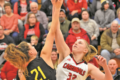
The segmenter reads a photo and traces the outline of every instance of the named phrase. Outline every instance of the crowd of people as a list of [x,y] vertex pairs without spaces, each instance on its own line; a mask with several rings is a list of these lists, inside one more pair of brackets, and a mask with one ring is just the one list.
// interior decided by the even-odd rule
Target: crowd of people
[[[107,78],[109,75],[109,70],[113,76],[113,79],[115,79],[117,75],[117,71],[118,65],[113,58],[117,58],[120,59],[120,0],[0,0],[0,79],[5,80],[11,80],[15,79],[20,80],[33,80],[44,79],[55,80],[55,76],[57,80],[72,80],[76,79],[89,80],[97,80],[101,79],[102,80],[106,79],[112,80],[111,77]],[[80,66],[79,69],[83,69],[79,75],[75,73],[70,72],[68,73],[68,70],[65,70],[66,68],[71,70],[71,67],[77,66],[76,65]],[[98,46],[101,46],[100,56],[96,57],[97,53]],[[98,70],[102,68],[104,69],[105,74],[104,74]],[[35,70],[37,70],[43,75],[37,75],[34,78],[35,74],[40,74]],[[102,77],[98,77],[95,73],[96,72]],[[74,62],[70,61],[70,63],[67,61],[71,60],[72,58]],[[24,68],[27,66],[28,71]],[[67,73],[69,78],[66,78]],[[33,76],[28,78],[28,75]],[[107,63],[108,67],[105,67]],[[76,70],[72,70],[72,71],[76,72]],[[85,68],[89,67],[88,70]]]

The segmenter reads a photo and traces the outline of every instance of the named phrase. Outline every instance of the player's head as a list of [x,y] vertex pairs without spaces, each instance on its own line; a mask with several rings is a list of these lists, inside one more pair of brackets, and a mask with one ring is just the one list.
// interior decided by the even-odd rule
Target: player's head
[[82,39],[78,39],[73,45],[72,48],[73,54],[77,54],[76,53],[80,54],[84,54],[83,60],[87,62],[94,56],[98,53],[97,52],[96,48],[91,45],[89,45],[86,41]]
[[6,48],[4,58],[8,61],[13,65],[19,69],[24,70],[26,69],[26,65],[28,65],[25,63],[30,62],[28,61],[34,57],[36,57],[37,53],[37,52],[34,47],[33,47],[28,43],[24,41],[22,42],[17,46],[13,44],[11,44]]
[[36,35],[32,35],[34,36],[31,36],[31,43],[37,44],[38,42],[38,37]]

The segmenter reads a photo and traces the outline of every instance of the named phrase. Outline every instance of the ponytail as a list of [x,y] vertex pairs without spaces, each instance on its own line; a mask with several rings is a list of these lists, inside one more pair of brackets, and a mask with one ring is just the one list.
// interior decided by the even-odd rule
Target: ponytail
[[83,58],[84,61],[89,62],[96,54],[97,56],[97,50],[94,46],[90,45],[88,45],[88,52]]
[[27,75],[28,75],[28,72],[26,68],[25,70],[26,66],[26,64],[25,66],[26,62],[28,62],[30,58],[28,53],[29,49],[29,47],[27,43],[28,42],[22,42],[17,46],[13,44],[8,45],[8,46],[5,51],[6,55],[5,56],[6,61],[7,60],[15,66],[16,66],[20,69],[25,71],[24,74]]

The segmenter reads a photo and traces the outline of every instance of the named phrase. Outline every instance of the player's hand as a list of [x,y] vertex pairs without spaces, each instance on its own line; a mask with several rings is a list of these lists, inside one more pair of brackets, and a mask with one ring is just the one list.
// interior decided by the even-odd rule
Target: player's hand
[[98,57],[97,55],[98,60],[98,64],[103,67],[103,68],[107,66],[107,63],[105,58],[99,55]]
[[63,3],[63,0],[51,0],[52,3],[54,7],[60,9]]

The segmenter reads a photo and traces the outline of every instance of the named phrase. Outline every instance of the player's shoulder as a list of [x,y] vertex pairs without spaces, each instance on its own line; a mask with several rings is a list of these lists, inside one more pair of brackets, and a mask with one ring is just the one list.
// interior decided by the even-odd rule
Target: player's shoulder
[[42,58],[36,58],[30,62],[27,67],[30,68],[37,66],[39,65],[37,64],[44,62]]

